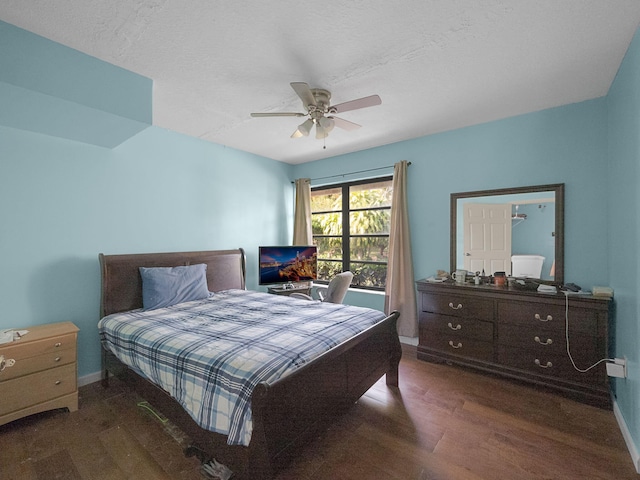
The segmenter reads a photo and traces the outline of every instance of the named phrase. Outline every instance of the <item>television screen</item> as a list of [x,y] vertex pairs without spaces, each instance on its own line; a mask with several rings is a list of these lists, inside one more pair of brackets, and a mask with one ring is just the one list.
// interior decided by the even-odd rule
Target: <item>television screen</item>
[[287,284],[295,282],[312,281],[317,279],[317,246],[263,246],[259,248],[259,285],[278,284]]

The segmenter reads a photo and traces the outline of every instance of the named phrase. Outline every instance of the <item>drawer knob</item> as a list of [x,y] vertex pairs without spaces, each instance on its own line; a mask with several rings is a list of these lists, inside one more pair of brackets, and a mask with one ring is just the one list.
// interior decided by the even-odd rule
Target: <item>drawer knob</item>
[[455,345],[451,339],[448,343],[451,347],[457,349],[462,348],[462,344],[463,343],[459,342],[456,344]]
[[455,331],[460,330],[462,328],[460,324],[458,324],[454,327],[450,321],[447,325],[449,328]]
[[55,345],[55,348],[59,348],[62,344],[61,342],[57,342]]
[[60,362],[61,358],[62,357],[56,357],[54,360],[54,362]]
[[539,359],[536,358],[533,362],[541,368],[550,368],[553,366],[552,362],[548,361],[545,365],[542,364]]
[[451,302],[447,305],[451,308],[455,310],[459,310],[459,309],[463,308],[463,305],[459,303],[457,306],[454,306],[453,302]]
[[545,322],[550,321],[554,318],[550,315],[548,315],[547,314],[546,319],[543,319],[540,314],[536,313],[534,316],[534,319]]
[[55,383],[55,385],[60,385],[61,383],[60,379],[59,381],[58,379]]
[[545,341],[544,342],[537,336],[534,337],[535,342],[536,342],[542,345],[551,345],[553,342],[553,340],[549,338]]

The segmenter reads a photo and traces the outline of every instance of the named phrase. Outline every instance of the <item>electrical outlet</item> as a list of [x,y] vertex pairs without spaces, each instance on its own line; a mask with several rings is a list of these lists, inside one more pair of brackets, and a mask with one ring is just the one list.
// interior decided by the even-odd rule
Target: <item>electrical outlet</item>
[[622,378],[627,378],[626,363],[626,358],[615,358],[614,362],[610,362],[606,364],[607,374],[608,376]]

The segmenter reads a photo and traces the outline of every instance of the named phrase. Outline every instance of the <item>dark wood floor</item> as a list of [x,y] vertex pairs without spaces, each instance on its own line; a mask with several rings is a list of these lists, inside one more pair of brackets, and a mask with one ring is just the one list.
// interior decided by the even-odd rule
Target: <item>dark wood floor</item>
[[[444,365],[429,364],[415,359],[415,349],[405,349],[400,374],[400,391],[389,390],[381,380],[343,417],[304,452],[277,480],[376,479],[454,480],[537,479],[639,479],[612,412],[584,405],[513,383]],[[72,414],[62,410],[32,416],[0,427],[0,478],[45,480],[60,479],[84,480],[103,479],[202,479],[198,459],[183,457],[181,444],[185,442],[180,432],[168,428],[138,403],[142,400],[114,381],[107,391],[97,383],[80,388],[80,409]]]

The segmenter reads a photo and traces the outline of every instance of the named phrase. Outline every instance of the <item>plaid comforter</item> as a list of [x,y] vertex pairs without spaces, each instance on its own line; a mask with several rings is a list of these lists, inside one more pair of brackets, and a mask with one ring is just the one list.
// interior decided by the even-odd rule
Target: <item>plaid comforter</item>
[[250,396],[256,385],[262,381],[273,382],[342,342],[385,318],[383,313],[375,310],[351,306],[316,302],[243,290],[227,290],[213,295],[208,299],[184,303],[151,311],[136,310],[104,317],[98,324],[103,345],[139,374],[161,387],[177,400],[202,428],[227,435],[229,444],[249,445],[252,427]]

